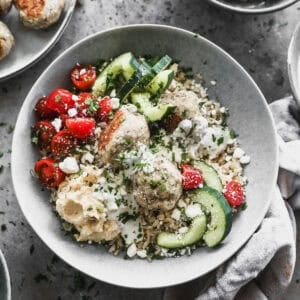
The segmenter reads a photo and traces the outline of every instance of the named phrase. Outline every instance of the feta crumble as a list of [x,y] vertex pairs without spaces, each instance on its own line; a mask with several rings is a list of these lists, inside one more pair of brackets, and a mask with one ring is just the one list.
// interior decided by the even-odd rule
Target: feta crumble
[[60,131],[62,124],[62,120],[59,118],[55,118],[51,123],[54,127],[57,132]]
[[172,213],[171,217],[175,220],[179,221],[180,219],[181,213],[179,209],[175,208]]
[[120,99],[118,98],[112,97],[110,101],[111,101],[111,106],[113,110],[115,110],[119,108],[120,104]]
[[73,157],[68,157],[63,160],[63,161],[59,163],[59,167],[64,173],[69,174],[73,174],[78,172],[79,171],[79,167],[77,162],[75,158]]
[[135,256],[137,253],[137,248],[135,244],[136,243],[134,243],[130,245],[127,250],[127,256],[131,258]]
[[193,204],[191,204],[186,207],[185,209],[185,213],[187,217],[192,218],[196,217],[197,216],[202,214],[202,211],[200,205],[197,203]]
[[69,118],[70,117],[75,117],[77,115],[77,111],[76,108],[70,108],[68,111]]

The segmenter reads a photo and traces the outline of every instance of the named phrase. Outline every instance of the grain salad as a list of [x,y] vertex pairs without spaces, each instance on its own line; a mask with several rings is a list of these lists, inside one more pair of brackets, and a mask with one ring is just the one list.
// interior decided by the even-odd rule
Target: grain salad
[[32,141],[38,148],[43,157],[35,163],[34,171],[41,183],[51,191],[51,202],[62,222],[63,229],[70,233],[77,242],[98,243],[107,248],[109,252],[116,255],[123,252],[127,258],[149,259],[189,255],[199,246],[215,247],[229,234],[234,213],[239,213],[246,205],[244,187],[247,181],[242,167],[250,162],[250,158],[238,143],[235,131],[227,126],[228,110],[219,103],[209,98],[202,84],[202,77],[182,67],[167,55],[160,57],[136,57],[129,52],[108,61],[102,61],[99,66],[76,64],[71,72],[72,89],[57,89],[38,100],[35,109],[38,119],[32,128]]

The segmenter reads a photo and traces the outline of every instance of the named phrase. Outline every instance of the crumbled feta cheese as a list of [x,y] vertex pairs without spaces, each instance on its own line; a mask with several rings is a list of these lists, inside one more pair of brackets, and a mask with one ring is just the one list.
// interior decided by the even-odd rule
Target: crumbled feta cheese
[[169,90],[173,92],[173,90],[174,92],[177,86],[176,81],[173,79],[171,82],[171,83],[168,88]]
[[82,68],[79,72],[79,74],[80,76],[86,73],[87,72],[85,68]]
[[221,107],[220,110],[221,113],[225,113],[226,111],[225,107]]
[[111,101],[111,106],[113,110],[115,110],[119,108],[120,104],[120,99],[118,98],[112,97],[110,101]]
[[51,123],[54,127],[57,132],[61,129],[62,124],[62,120],[59,118],[55,118]]
[[116,89],[113,89],[110,94],[110,98],[111,96],[112,98],[116,96]]
[[83,154],[81,158],[81,162],[84,163],[88,163],[92,164],[94,160],[94,156],[89,152],[87,152]]
[[68,115],[71,117],[73,117],[77,115],[77,111],[76,108],[70,108],[68,111]]
[[73,101],[77,101],[81,98],[78,96],[73,94],[71,98],[72,98]]
[[234,158],[240,159],[245,153],[241,148],[237,147],[234,152],[233,155]]
[[243,155],[240,159],[240,163],[243,164],[249,164],[250,162],[250,156],[246,155]]
[[137,253],[137,248],[135,244],[136,243],[134,243],[130,245],[127,250],[127,256],[131,258],[135,256]]
[[106,208],[111,211],[119,209],[118,208],[118,207],[115,201],[115,199],[110,199],[108,196],[106,200],[105,198],[106,202],[105,200],[106,206]]
[[179,209],[175,208],[172,213],[171,216],[173,219],[178,221],[179,220],[180,220],[181,213]]
[[178,127],[182,129],[186,134],[188,134],[192,128],[192,124],[193,125],[191,120],[185,119],[181,121],[178,125]]
[[185,209],[185,213],[187,217],[192,218],[196,217],[197,216],[202,214],[202,211],[200,205],[197,203],[193,204],[191,204],[186,207]]
[[188,231],[188,227],[182,227],[178,229],[178,232],[181,234],[186,233]]
[[211,80],[210,82],[212,86],[214,86],[218,83],[214,80]]
[[137,250],[137,255],[141,258],[146,258],[147,257],[147,253],[146,250]]
[[75,158],[73,157],[68,157],[63,160],[63,161],[59,163],[59,167],[64,173],[69,174],[73,174],[78,172],[79,171],[79,167],[77,162]]

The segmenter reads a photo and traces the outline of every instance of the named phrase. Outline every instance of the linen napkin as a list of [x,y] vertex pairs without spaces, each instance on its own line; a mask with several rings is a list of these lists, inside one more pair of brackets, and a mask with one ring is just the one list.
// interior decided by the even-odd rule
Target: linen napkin
[[275,122],[278,134],[280,167],[278,178],[278,186],[274,188],[273,196],[270,207],[259,228],[238,252],[224,264],[206,276],[192,281],[189,283],[165,289],[164,300],[183,300],[195,299],[199,300],[228,299],[245,299],[250,300],[279,299],[291,281],[294,269],[296,257],[296,229],[294,215],[291,206],[295,209],[300,208],[300,110],[292,96],[273,102],[270,106]]

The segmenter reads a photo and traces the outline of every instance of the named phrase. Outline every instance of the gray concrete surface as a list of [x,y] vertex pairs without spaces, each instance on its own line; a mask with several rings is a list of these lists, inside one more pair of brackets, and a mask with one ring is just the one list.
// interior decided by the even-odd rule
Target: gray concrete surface
[[[276,13],[262,16],[254,16],[236,15],[218,10],[207,5],[205,1],[197,0],[110,0],[85,0],[78,6],[70,24],[60,41],[52,51],[41,61],[29,70],[12,79],[0,84],[0,152],[4,154],[0,159],[0,246],[6,256],[11,274],[13,299],[76,299],[160,299],[163,291],[159,290],[137,290],[115,287],[92,279],[76,271],[57,258],[39,239],[31,229],[22,215],[13,192],[10,174],[10,153],[13,128],[18,112],[27,93],[32,85],[46,66],[60,53],[75,42],[92,33],[118,25],[138,23],[153,23],[173,25],[194,31],[208,38],[222,47],[237,59],[252,75],[264,93],[269,102],[290,93],[286,64],[286,56],[289,39],[296,24],[300,17],[300,4]],[[298,264],[292,284],[286,294],[285,299],[299,299],[300,289],[300,267],[298,259]],[[300,224],[300,214],[297,212],[297,218]]]

